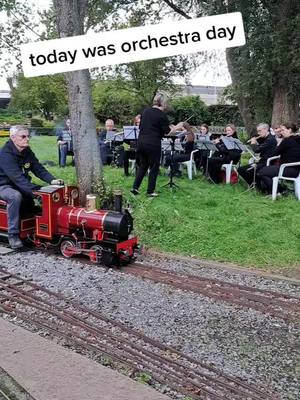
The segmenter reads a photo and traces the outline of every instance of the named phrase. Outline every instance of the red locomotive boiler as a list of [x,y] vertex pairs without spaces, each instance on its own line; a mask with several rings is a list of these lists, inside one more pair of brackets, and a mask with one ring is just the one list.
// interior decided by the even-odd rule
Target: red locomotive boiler
[[[39,211],[30,216],[20,218],[20,238],[31,242],[37,247],[53,248],[57,247],[65,257],[69,258],[75,255],[84,254],[88,256],[91,261],[111,266],[130,262],[139,246],[137,237],[132,235],[133,225],[133,219],[128,211],[122,212],[119,206],[119,211],[88,209],[79,206],[79,195],[77,187],[71,186],[46,186],[33,193],[40,206]],[[5,201],[0,201],[0,232],[1,236],[7,236],[7,222],[6,205]]]

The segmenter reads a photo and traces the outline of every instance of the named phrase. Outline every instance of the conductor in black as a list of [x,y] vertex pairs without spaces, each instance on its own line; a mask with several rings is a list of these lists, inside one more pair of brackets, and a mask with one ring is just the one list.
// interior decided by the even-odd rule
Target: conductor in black
[[156,197],[155,189],[157,177],[159,172],[159,168],[161,155],[161,139],[170,132],[169,121],[164,111],[166,108],[166,96],[158,92],[154,97],[152,107],[146,108],[141,116],[140,129],[137,145],[137,158],[139,161],[139,166],[135,180],[131,192],[136,195],[140,193],[138,190],[146,173],[150,168],[148,182],[147,195],[151,197]]

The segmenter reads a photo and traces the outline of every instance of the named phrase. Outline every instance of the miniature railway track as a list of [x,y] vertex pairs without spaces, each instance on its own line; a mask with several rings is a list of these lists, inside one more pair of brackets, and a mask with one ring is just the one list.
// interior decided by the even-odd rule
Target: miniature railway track
[[238,400],[244,399],[259,400],[278,399],[278,397],[236,378],[231,377],[215,368],[148,337],[139,332],[129,328],[125,325],[109,318],[61,295],[11,273],[5,269],[0,268],[0,312],[14,316],[35,326],[73,343],[73,344],[105,356],[116,362],[128,367],[133,373],[138,371],[149,372],[152,380],[167,386],[171,389],[197,400],[219,400],[223,399]]
[[125,273],[172,286],[180,289],[194,292],[217,300],[221,300],[242,307],[250,308],[269,315],[273,317],[277,317],[289,322],[293,322],[300,321],[300,298],[295,296],[288,295],[273,291],[256,288],[223,281],[216,279],[176,273],[168,270],[141,263],[136,262],[123,270]]

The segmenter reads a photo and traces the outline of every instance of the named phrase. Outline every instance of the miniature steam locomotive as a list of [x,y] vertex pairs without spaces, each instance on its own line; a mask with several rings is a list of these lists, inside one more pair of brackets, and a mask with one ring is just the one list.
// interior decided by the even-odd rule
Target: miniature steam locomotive
[[[39,210],[30,216],[20,218],[20,239],[30,241],[35,247],[58,248],[64,257],[69,258],[75,255],[83,254],[88,256],[92,262],[105,264],[109,266],[129,263],[133,259],[135,252],[139,247],[137,237],[132,235],[133,225],[133,219],[128,211],[122,212],[120,204],[118,211],[89,209],[79,206],[79,195],[77,187],[71,186],[46,186],[33,193],[40,204]],[[0,235],[7,236],[7,222],[6,203],[0,200]]]

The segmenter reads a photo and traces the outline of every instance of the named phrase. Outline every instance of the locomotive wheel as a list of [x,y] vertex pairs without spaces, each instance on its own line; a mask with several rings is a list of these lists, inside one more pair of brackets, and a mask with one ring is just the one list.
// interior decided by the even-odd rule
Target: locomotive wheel
[[109,268],[113,266],[115,259],[114,255],[109,252],[105,251],[104,250],[102,254],[102,258],[101,260],[104,265]]
[[100,263],[102,260],[102,254],[103,248],[99,245],[93,245],[89,250],[93,252],[93,254],[90,254],[90,261],[96,264]]
[[74,255],[75,255],[77,251],[76,250],[75,244],[72,240],[66,239],[68,240],[63,240],[60,246],[60,250],[62,254],[65,258],[70,258]]

